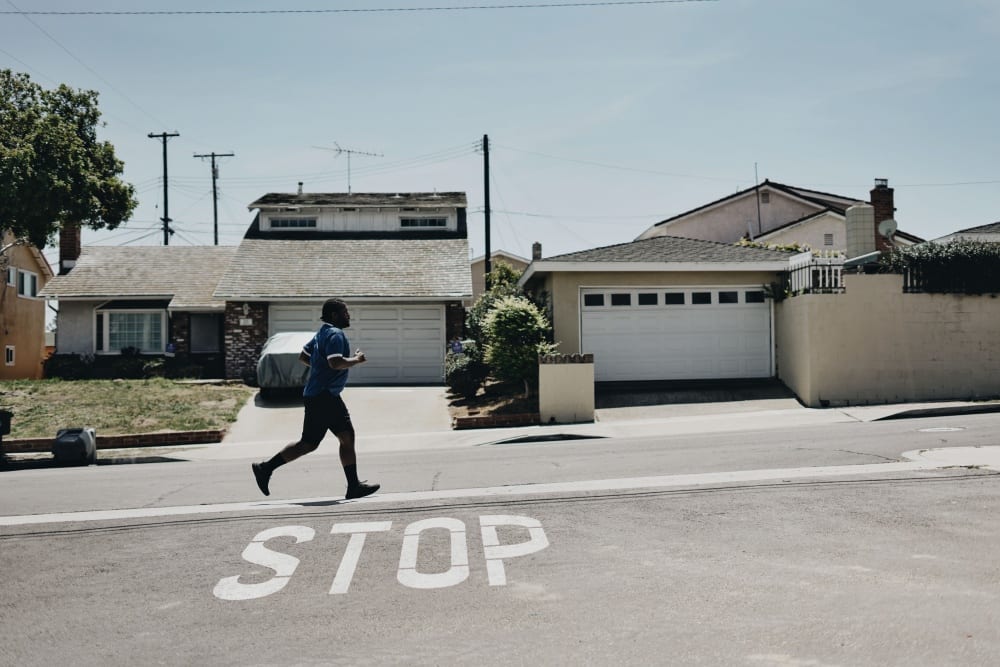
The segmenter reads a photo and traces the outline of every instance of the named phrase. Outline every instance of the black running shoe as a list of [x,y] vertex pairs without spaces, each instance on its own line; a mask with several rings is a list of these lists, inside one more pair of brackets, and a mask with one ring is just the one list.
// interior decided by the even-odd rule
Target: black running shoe
[[261,463],[252,463],[252,470],[258,486],[261,491],[265,496],[269,496],[269,490],[268,486],[271,473],[264,469]]
[[380,486],[379,484],[367,484],[365,481],[353,486],[349,486],[345,495],[345,499],[352,499],[361,498],[372,494],[379,490]]

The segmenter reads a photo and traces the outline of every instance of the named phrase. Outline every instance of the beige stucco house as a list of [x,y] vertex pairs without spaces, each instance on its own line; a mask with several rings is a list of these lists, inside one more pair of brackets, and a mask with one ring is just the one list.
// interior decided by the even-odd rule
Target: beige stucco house
[[[770,244],[793,244],[806,245],[814,251],[843,252],[847,251],[846,210],[860,199],[795,187],[766,180],[761,185],[746,189],[686,212],[656,223],[639,235],[638,240],[668,235],[728,243],[748,239]],[[870,191],[870,204],[874,207],[876,224],[885,220],[895,219],[894,192],[885,179],[876,179],[875,187]],[[877,239],[879,249],[913,244],[923,241],[918,237],[896,229],[890,239]]]
[[0,255],[0,338],[0,348],[3,352],[3,359],[0,365],[0,379],[36,379],[42,377],[42,366],[45,356],[45,300],[38,295],[53,276],[53,272],[47,260],[37,247],[29,245],[14,245],[14,236],[5,230],[0,239],[0,247],[5,249]]
[[[470,260],[471,275],[472,281],[472,300],[473,302],[481,296],[485,290],[485,255],[481,255]],[[531,261],[513,253],[502,250],[497,250],[491,253],[491,262],[494,264],[499,261],[507,264],[517,271],[524,271]]]
[[787,269],[793,253],[662,235],[632,242],[533,260],[523,275],[519,285],[550,302],[554,337],[562,354],[593,354],[595,381],[630,381],[748,378],[766,378],[775,376],[775,345],[773,329],[773,301],[768,295]]

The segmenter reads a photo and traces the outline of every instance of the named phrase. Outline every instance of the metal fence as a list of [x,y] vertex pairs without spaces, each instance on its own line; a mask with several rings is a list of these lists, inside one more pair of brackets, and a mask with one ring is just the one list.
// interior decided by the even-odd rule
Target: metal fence
[[839,253],[822,254],[818,255],[812,252],[806,252],[791,259],[789,265],[787,290],[792,296],[800,294],[815,293],[840,293],[844,291],[843,272],[844,256]]

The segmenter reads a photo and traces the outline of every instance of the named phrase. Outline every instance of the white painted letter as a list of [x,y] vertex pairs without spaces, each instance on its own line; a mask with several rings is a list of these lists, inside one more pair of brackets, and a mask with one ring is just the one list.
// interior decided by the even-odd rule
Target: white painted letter
[[264,546],[265,541],[278,537],[294,537],[296,543],[311,541],[315,535],[315,529],[303,526],[284,526],[266,530],[257,534],[243,552],[242,556],[246,561],[272,569],[276,576],[267,581],[255,584],[244,584],[239,582],[239,576],[227,577],[220,580],[213,590],[215,596],[224,600],[247,600],[265,597],[282,590],[299,564],[299,559],[293,556],[271,550]]
[[[468,557],[465,524],[460,520],[448,518],[432,518],[412,523],[405,529],[397,578],[400,583],[411,588],[426,589],[441,588],[453,586],[465,580],[469,576]],[[416,571],[419,548],[420,533],[425,529],[442,528],[450,531],[451,543],[451,568],[445,572],[432,574],[423,574]]]
[[328,594],[346,594],[353,577],[365,542],[366,534],[372,532],[384,532],[390,530],[392,522],[368,522],[366,523],[340,523],[333,526],[330,534],[351,534],[350,539],[330,590]]
[[[502,559],[519,557],[542,550],[550,544],[539,521],[529,517],[521,516],[495,515],[485,515],[480,517],[482,537],[489,581],[491,586],[501,586],[507,584],[505,569]],[[500,545],[499,539],[496,527],[501,525],[514,525],[528,528],[530,540],[518,544]]]

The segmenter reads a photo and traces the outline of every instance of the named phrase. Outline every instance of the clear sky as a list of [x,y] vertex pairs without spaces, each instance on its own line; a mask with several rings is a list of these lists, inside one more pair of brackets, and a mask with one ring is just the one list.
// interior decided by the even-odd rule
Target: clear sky
[[[482,0],[294,0],[0,0],[0,67],[27,73],[46,88],[62,83],[99,92],[105,123],[99,135],[114,144],[141,202],[130,222],[113,232],[84,232],[84,244],[161,244],[162,144],[148,133],[179,132],[168,144],[170,217],[177,232],[170,244],[207,245],[213,243],[210,163],[193,154],[235,153],[219,160],[219,243],[235,246],[253,217],[246,205],[267,192],[294,192],[300,180],[307,192],[346,192],[349,156],[334,147],[378,155],[350,154],[350,189],[355,192],[465,191],[469,201],[470,244],[474,255],[483,254],[483,156],[478,149],[484,134],[490,135],[492,247],[530,257],[532,241],[542,241],[544,256],[629,241],[652,224],[754,184],[755,177],[865,199],[876,177],[894,186],[899,229],[928,239],[1000,219],[1000,4],[994,0],[729,0],[558,7],[528,0],[510,3],[536,6],[500,8]],[[258,13],[116,14],[141,11]],[[15,12],[113,12],[63,15],[21,14]]]

